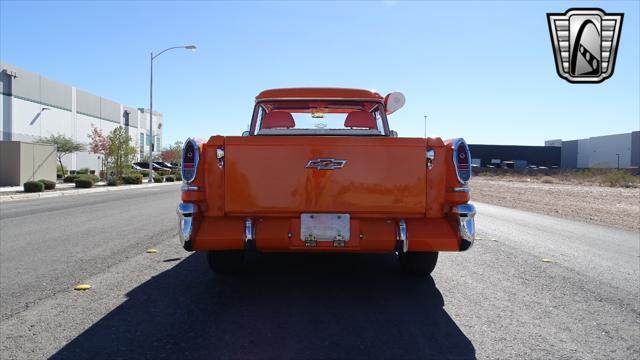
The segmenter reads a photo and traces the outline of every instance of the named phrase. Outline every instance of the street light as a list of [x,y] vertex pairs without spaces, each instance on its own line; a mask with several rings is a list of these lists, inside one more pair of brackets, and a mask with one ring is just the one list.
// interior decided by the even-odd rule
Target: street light
[[424,116],[424,137],[426,140],[427,136],[427,117],[429,116],[425,115]]
[[188,45],[186,46],[176,46],[168,48],[154,55],[153,51],[150,54],[150,113],[149,111],[150,125],[149,132],[150,138],[149,177],[148,182],[151,183],[153,182],[153,160],[152,162],[154,147],[153,124],[153,60],[162,54],[170,50],[177,49],[185,49],[194,51],[198,48],[194,45]]

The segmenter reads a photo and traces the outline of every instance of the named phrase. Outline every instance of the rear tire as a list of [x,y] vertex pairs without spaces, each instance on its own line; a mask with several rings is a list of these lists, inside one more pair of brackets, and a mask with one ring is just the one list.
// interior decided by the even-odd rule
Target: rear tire
[[427,276],[431,274],[437,264],[438,252],[409,252],[405,253],[399,253],[399,263],[402,271],[408,274],[418,276]]
[[220,274],[233,274],[238,272],[243,267],[245,255],[243,250],[229,250],[227,251],[209,251],[207,254],[208,265],[213,272]]

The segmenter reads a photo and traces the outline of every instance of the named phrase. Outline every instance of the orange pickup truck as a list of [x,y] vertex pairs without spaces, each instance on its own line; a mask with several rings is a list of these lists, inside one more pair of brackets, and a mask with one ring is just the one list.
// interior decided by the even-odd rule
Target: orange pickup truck
[[182,174],[183,180],[181,202],[178,207],[179,237],[186,251],[207,251],[209,265],[214,272],[230,273],[241,268],[247,251],[278,252],[343,252],[396,253],[402,269],[411,274],[428,275],[435,269],[439,251],[465,251],[473,244],[475,231],[475,208],[469,201],[468,182],[471,176],[471,160],[468,146],[463,139],[443,140],[439,138],[400,138],[389,126],[387,117],[405,104],[402,93],[392,93],[384,97],[374,91],[336,88],[289,88],[262,91],[257,97],[249,129],[240,136],[211,136],[206,143],[188,139],[183,148]]

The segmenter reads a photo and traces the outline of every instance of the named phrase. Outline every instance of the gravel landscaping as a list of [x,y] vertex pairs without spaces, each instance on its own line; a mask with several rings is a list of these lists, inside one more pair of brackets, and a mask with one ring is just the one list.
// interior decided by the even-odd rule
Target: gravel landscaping
[[558,184],[548,184],[536,182],[498,180],[487,177],[475,177],[471,182],[471,200],[475,201],[536,212],[544,214],[631,230],[640,231],[640,188],[618,188],[598,186]]

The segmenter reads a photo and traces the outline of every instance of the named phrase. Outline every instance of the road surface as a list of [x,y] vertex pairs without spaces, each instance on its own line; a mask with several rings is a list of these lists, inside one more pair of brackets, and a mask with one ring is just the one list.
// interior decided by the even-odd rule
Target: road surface
[[[179,197],[177,185],[106,193],[0,203],[0,347],[3,359],[53,358],[57,359],[204,358],[523,358],[628,359],[640,357],[640,234],[477,203],[479,240],[468,253],[442,253],[432,279],[401,276],[392,255],[338,255],[273,254],[252,256],[247,271],[235,277],[221,277],[210,274],[202,254],[186,253],[178,246],[174,208]],[[89,283],[94,287],[85,293],[71,290],[79,282]],[[159,251],[153,255],[144,252],[151,246]]]

